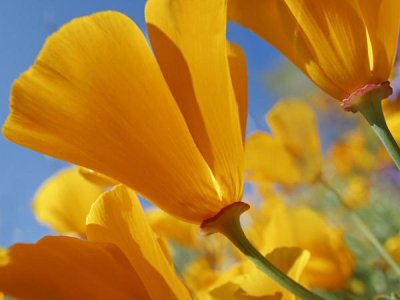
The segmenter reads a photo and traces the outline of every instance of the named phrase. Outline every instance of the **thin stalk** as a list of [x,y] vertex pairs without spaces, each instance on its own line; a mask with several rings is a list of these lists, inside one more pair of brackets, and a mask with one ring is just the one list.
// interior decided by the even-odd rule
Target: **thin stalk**
[[353,213],[351,216],[353,220],[353,221],[359,228],[379,253],[386,262],[393,270],[396,274],[396,275],[400,277],[400,268],[396,262],[393,259],[387,252],[385,249],[372,233],[368,227],[366,225],[359,217],[359,216]]
[[400,149],[387,126],[383,113],[382,108],[381,101],[367,101],[361,105],[360,104],[359,110],[360,112],[368,122],[379,138],[387,150],[396,166],[400,171]]
[[374,246],[376,250],[396,274],[396,275],[400,277],[400,267],[377,239],[365,222],[361,219],[359,215],[345,204],[344,200],[340,193],[326,181],[322,178],[318,179],[322,185],[328,190],[334,194],[338,200],[349,212],[350,216],[352,220],[364,235],[370,243]]
[[236,202],[238,208],[233,207],[232,211],[224,211],[210,222],[203,223],[202,227],[205,232],[212,233],[218,232],[222,234],[227,238],[248,258],[262,271],[272,279],[292,293],[301,299],[308,300],[323,300],[325,299],[313,293],[289,277],[275,266],[255,248],[247,238],[244,233],[240,223],[240,214],[248,208],[242,209],[244,204],[244,203]]

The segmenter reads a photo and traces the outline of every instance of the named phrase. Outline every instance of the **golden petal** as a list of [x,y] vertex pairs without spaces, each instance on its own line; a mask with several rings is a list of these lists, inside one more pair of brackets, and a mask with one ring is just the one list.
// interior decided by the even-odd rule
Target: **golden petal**
[[88,240],[92,241],[112,243],[117,245],[127,257],[131,264],[146,287],[152,299],[191,299],[190,295],[176,274],[167,257],[166,257],[149,224],[136,195],[120,184],[109,191],[104,193],[93,205],[87,219],[87,232]]
[[[162,71],[177,102],[198,148],[212,170],[219,188],[224,206],[241,199],[243,188],[243,145],[239,109],[245,109],[244,105],[238,106],[233,89],[228,58],[229,48],[226,38],[226,0],[198,0],[194,1],[178,0],[149,0],[146,5],[145,15],[151,42]],[[232,65],[232,71],[236,74],[237,70]]]
[[292,156],[287,150],[281,140],[261,132],[256,132],[247,139],[245,156],[246,166],[246,170],[250,179],[259,182],[278,182],[289,186],[297,183],[301,180],[301,175]]
[[55,231],[62,234],[76,234],[82,236],[86,236],[86,217],[92,204],[103,191],[103,188],[88,181],[80,175],[79,167],[69,167],[58,172],[46,181],[39,189],[34,197],[33,206],[34,214],[39,221],[50,226]]
[[60,237],[45,237],[35,244],[16,244],[6,251],[0,252],[0,290],[6,294],[16,298],[27,299],[47,300],[58,299],[62,300],[73,299],[151,299],[148,294],[136,271],[132,268],[124,254],[113,244],[93,243],[70,237]]
[[295,99],[286,99],[277,103],[269,112],[267,116],[267,122],[274,134],[281,139],[285,147],[294,159],[301,175],[301,182],[312,182],[321,174],[322,164],[322,158],[321,147],[317,124],[316,114],[308,104],[302,101]]
[[[99,172],[129,186],[165,210],[191,222],[199,222],[212,216],[224,206],[216,189],[215,179],[210,169],[195,145],[177,104],[171,94],[158,65],[141,31],[128,17],[116,12],[102,12],[90,16],[76,19],[65,25],[47,40],[35,64],[14,83],[11,95],[11,113],[3,129],[5,136],[18,144]],[[242,187],[235,181],[237,188]]]

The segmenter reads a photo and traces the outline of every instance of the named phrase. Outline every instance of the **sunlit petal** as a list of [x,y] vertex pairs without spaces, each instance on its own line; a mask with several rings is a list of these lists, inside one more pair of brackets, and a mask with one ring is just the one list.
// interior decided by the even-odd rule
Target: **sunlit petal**
[[229,42],[228,53],[228,59],[230,68],[230,72],[236,100],[238,104],[239,113],[241,130],[243,142],[245,141],[246,128],[248,105],[248,89],[247,66],[246,59],[244,51],[237,45]]
[[263,228],[257,233],[253,233],[259,249],[264,252],[269,252],[278,247],[298,247],[309,251],[311,255],[310,260],[305,269],[303,275],[304,280],[311,285],[309,286],[327,289],[340,289],[346,286],[347,282],[355,267],[355,262],[354,255],[344,241],[344,231],[340,228],[331,226],[319,213],[305,206],[290,208],[275,199],[273,208],[268,209],[267,204],[263,213],[265,222]]
[[36,218],[41,222],[48,225],[54,230],[59,233],[77,234],[84,237],[86,233],[86,217],[92,204],[103,191],[103,188],[88,181],[81,176],[78,167],[73,167],[61,170],[46,181],[39,189],[34,197],[33,208]]
[[268,1],[260,0],[249,0],[245,1],[239,0],[230,0],[229,3],[228,17],[232,20],[250,29],[272,44],[318,84],[321,88],[338,97],[345,95],[344,91],[332,81],[318,63],[316,63],[314,58],[315,54],[313,49],[311,49],[301,27],[293,14],[288,7],[284,0],[272,0]]
[[[294,280],[299,281],[306,265],[310,258],[310,252],[297,248],[277,248],[267,255],[266,254],[267,259]],[[247,275],[243,275],[243,280],[240,285],[240,289],[247,295],[262,297],[266,295],[283,295],[277,299],[287,300],[291,299],[293,300],[297,298],[293,294],[285,290],[255,267],[253,267],[251,272]]]
[[156,239],[138,200],[136,195],[123,186],[117,186],[111,190],[105,193],[94,203],[87,219],[87,236],[90,241],[103,242],[108,242],[116,244],[127,257],[151,295],[152,299],[191,299],[187,290],[180,281]]
[[388,100],[388,99],[382,101],[382,106],[385,117],[385,119],[390,130],[394,138],[396,139],[397,143],[400,143],[400,94],[396,99],[392,100]]
[[[226,204],[241,198],[243,183],[243,145],[241,136],[240,115],[245,114],[239,112],[231,79],[228,57],[230,51],[226,36],[226,12],[227,0],[209,0],[193,1],[171,0],[151,0],[147,2],[145,14],[151,42],[164,75],[188,125],[197,146],[213,172],[218,183],[221,195]],[[232,61],[233,79],[241,71]],[[238,98],[243,97],[242,91],[238,94],[239,86],[236,91]],[[240,109],[246,109],[246,105],[240,105]]]
[[[12,111],[3,129],[6,137],[19,144],[58,158],[72,162],[104,174],[128,185],[167,211],[193,222],[199,222],[212,216],[224,206],[217,191],[215,179],[193,140],[177,105],[170,92],[157,63],[141,31],[128,17],[116,12],[103,12],[71,21],[48,39],[35,64],[14,83],[11,98]],[[230,168],[232,162],[241,164],[240,153],[242,146],[234,146],[241,142],[229,138],[229,144],[218,146],[219,156],[226,151],[226,157],[220,159],[223,165]],[[223,180],[230,188],[237,187],[229,201],[238,201],[241,192],[240,167],[231,170],[232,178]],[[222,128],[226,134],[240,127],[236,116],[225,122],[229,128]],[[225,82],[226,88],[221,87],[231,98],[229,82]],[[226,51],[226,44],[216,47],[216,51]],[[225,60],[216,54],[222,69]],[[236,104],[232,104],[231,110],[237,113]],[[221,116],[227,116],[227,111],[218,111]]]
[[314,53],[314,59],[323,69],[326,75],[343,90],[348,94],[363,86],[368,82],[370,74],[369,69],[369,63],[365,28],[359,11],[355,9],[351,1],[341,1],[337,2],[313,0],[306,1],[302,0],[285,0],[286,4],[294,16],[305,37]]
[[144,286],[124,255],[114,244],[93,243],[69,237],[46,237],[35,244],[16,244],[8,250],[0,252],[0,290],[6,294],[21,299],[53,300],[58,299],[62,300],[79,299],[150,299]]
[[273,0],[269,1],[257,0],[230,0],[228,18],[252,30],[274,46],[294,63],[322,89],[333,97],[342,100],[358,89],[370,83],[379,84],[387,80],[394,62],[400,23],[399,2],[395,0],[360,0],[338,1],[302,0]]
[[79,168],[79,173],[87,180],[93,183],[104,187],[111,186],[118,184],[115,180],[105,175],[89,169],[82,167]]
[[[220,276],[226,279],[219,284],[214,284],[209,293],[215,299],[255,300],[271,300],[276,299],[293,300],[297,298],[294,295],[288,292],[257,268],[255,265],[251,264],[243,268],[239,268],[233,267],[234,272],[225,272]],[[267,259],[294,280],[299,281],[305,267],[310,257],[309,252],[296,248],[279,248],[266,255]]]
[[332,226],[320,215],[317,212],[305,207],[291,210],[290,216],[298,246],[305,249],[309,250],[312,256],[304,272],[307,279],[311,285],[328,289],[339,289],[345,287],[347,282],[355,267],[355,259],[353,254],[345,243],[343,230],[337,227]]
[[389,78],[393,64],[394,64],[400,27],[400,2],[396,0],[358,0],[363,17],[367,28],[371,43],[373,62],[372,68],[373,76],[376,81],[383,81]]

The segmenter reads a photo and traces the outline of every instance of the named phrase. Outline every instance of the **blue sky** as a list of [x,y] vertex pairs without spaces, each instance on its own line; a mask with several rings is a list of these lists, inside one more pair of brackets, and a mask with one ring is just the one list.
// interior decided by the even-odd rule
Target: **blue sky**
[[[0,123],[3,124],[9,111],[8,104],[10,87],[15,79],[32,64],[47,36],[56,30],[63,24],[74,18],[104,10],[116,10],[124,13],[132,18],[145,31],[143,12],[145,1],[141,0],[124,1],[120,0],[107,1],[103,0],[91,1],[61,0],[15,0],[0,2]],[[31,200],[35,191],[43,181],[66,163],[47,157],[11,143],[0,137],[0,246],[7,246],[16,242],[32,242],[47,234],[52,233],[49,229],[37,223],[31,211]],[[266,71],[277,69],[286,60],[270,46],[249,32],[235,25],[230,25],[228,29],[228,36],[230,40],[240,44],[246,51],[248,62],[250,89],[249,94],[249,131],[258,128],[266,128],[263,119],[265,113],[275,100],[277,96],[272,92],[268,92],[263,81],[263,77]]]

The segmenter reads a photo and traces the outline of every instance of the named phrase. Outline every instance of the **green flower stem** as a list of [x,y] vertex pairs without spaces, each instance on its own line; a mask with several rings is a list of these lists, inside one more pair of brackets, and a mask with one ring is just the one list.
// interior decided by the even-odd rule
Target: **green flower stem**
[[372,233],[370,230],[362,220],[359,216],[353,213],[351,216],[353,220],[353,221],[364,234],[386,262],[392,269],[396,274],[396,275],[400,277],[400,268],[399,266],[387,252],[385,249]]
[[310,300],[323,300],[325,299],[313,293],[289,277],[277,268],[256,249],[247,238],[244,233],[240,223],[240,214],[244,211],[248,209],[248,205],[241,202],[237,202],[235,207],[230,211],[228,206],[228,211],[222,211],[222,213],[209,223],[203,223],[202,228],[206,233],[213,233],[218,232],[222,234],[227,238],[247,257],[262,271],[283,287],[301,299]]
[[398,169],[400,170],[400,149],[387,126],[383,113],[382,108],[381,101],[367,101],[359,106],[359,112],[363,115],[382,142]]
[[250,242],[245,236],[241,227],[238,221],[234,221],[227,226],[226,230],[223,234],[245,255],[261,270],[271,278],[285,288],[291,292],[295,295],[302,299],[313,300],[319,300],[323,299],[323,298],[313,293],[302,286],[282,272],[277,268],[260,253]]
[[322,178],[320,178],[320,183],[328,190],[334,194],[339,201],[349,212],[350,216],[352,220],[364,235],[370,243],[374,246],[376,250],[396,274],[396,275],[400,277],[400,267],[377,239],[364,221],[360,217],[357,213],[347,206],[339,192],[334,188],[326,181]]

